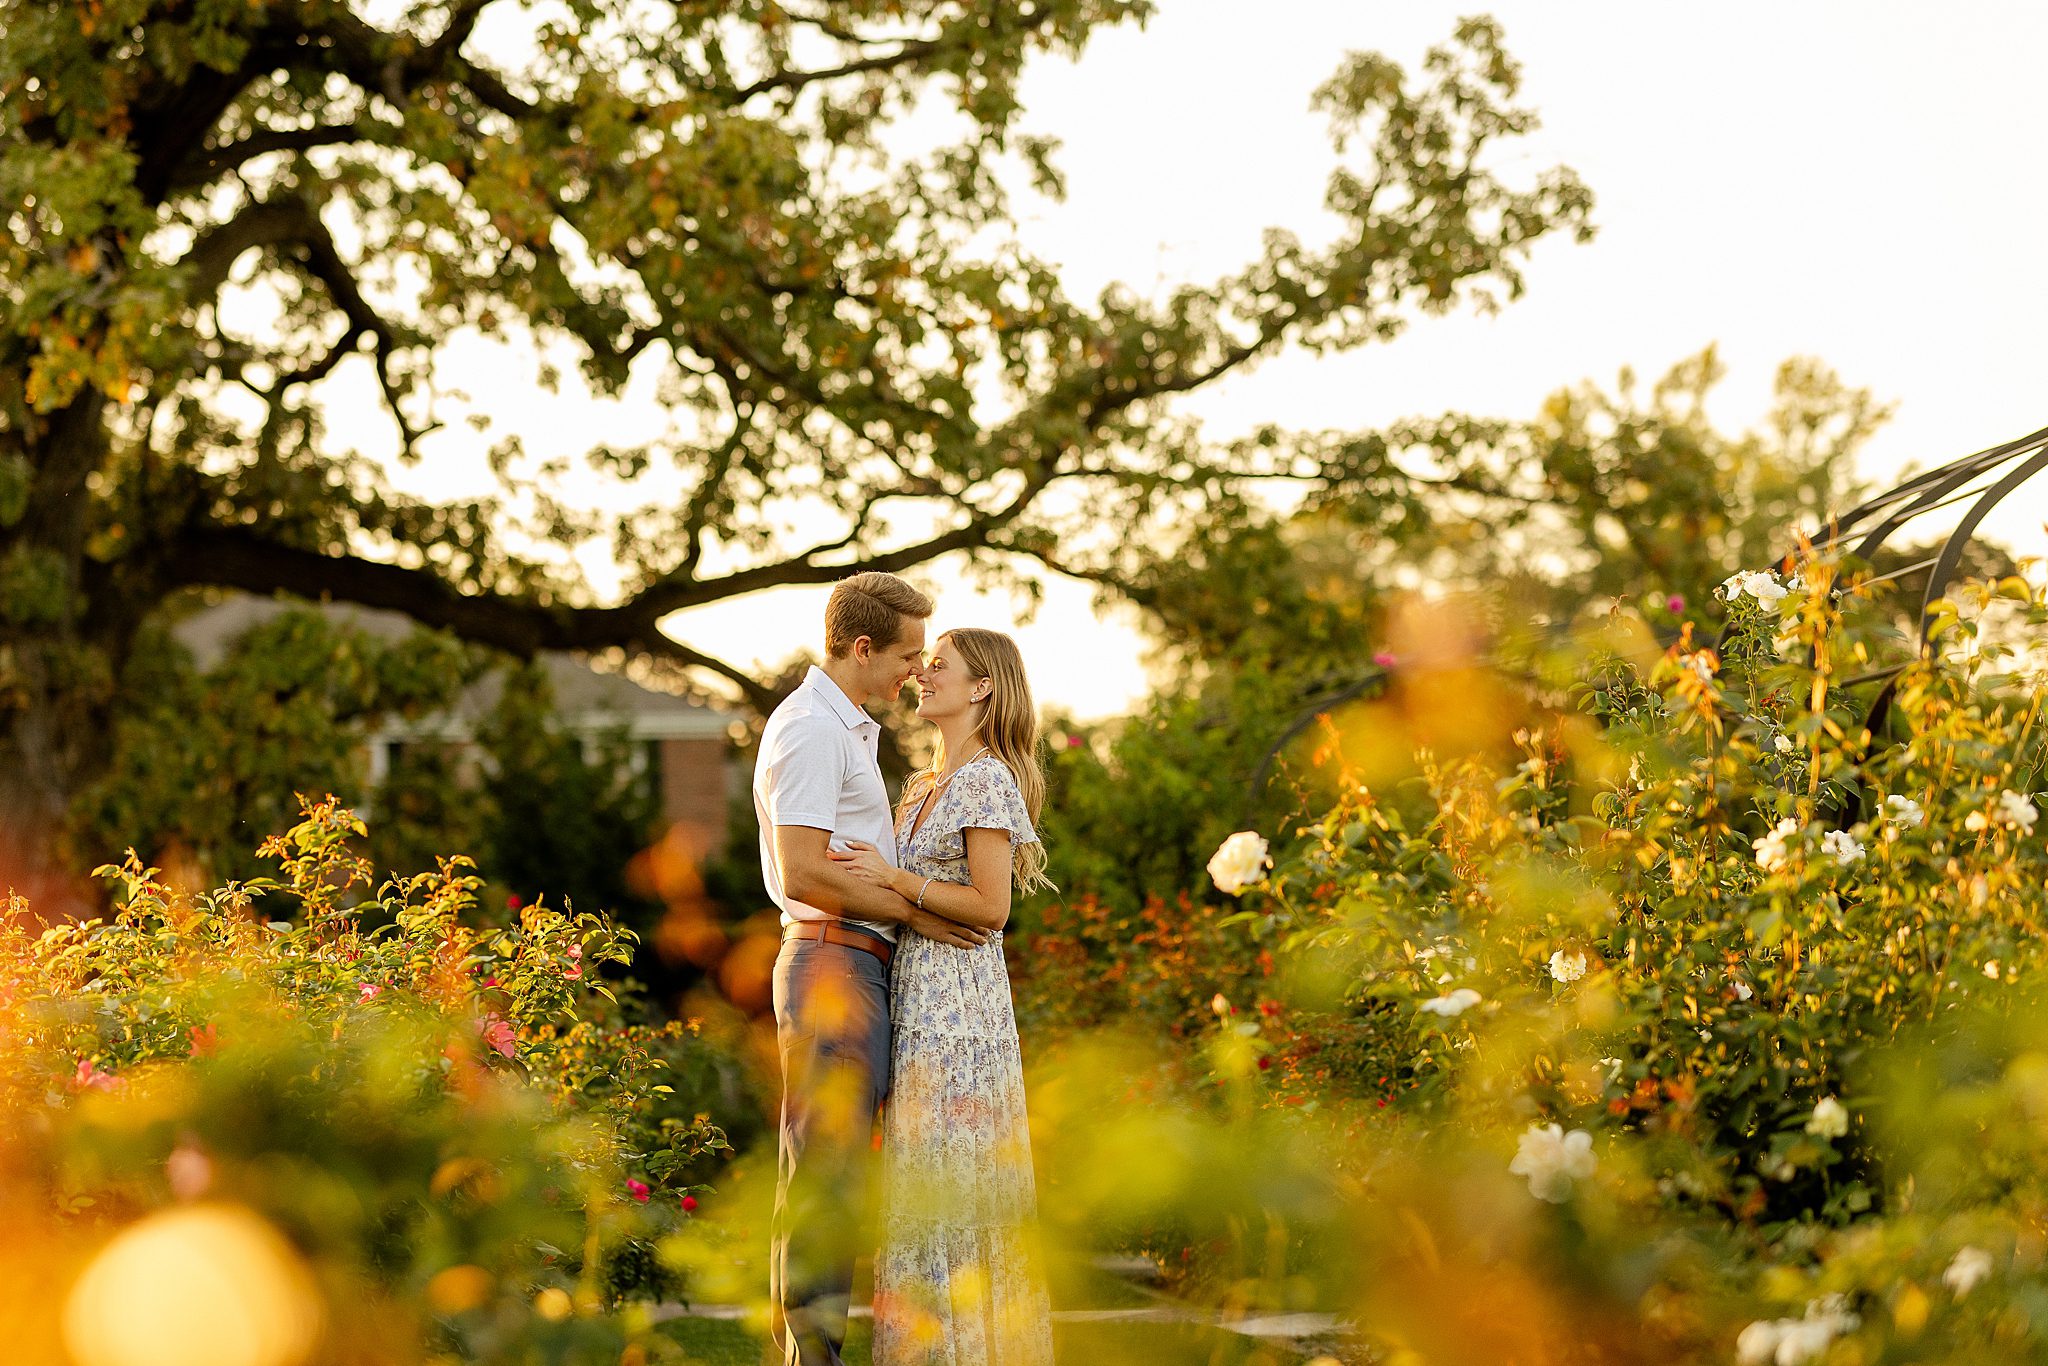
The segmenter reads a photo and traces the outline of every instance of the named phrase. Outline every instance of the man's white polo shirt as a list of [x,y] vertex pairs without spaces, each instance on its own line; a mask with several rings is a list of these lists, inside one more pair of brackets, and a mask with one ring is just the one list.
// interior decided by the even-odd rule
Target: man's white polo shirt
[[[776,825],[812,827],[830,832],[830,846],[844,848],[848,839],[872,843],[892,865],[896,862],[894,818],[878,762],[880,724],[854,703],[820,667],[812,666],[803,681],[771,714],[762,734],[753,783],[764,880],[771,899],[780,907],[782,924],[843,918],[786,896],[775,844]],[[845,921],[895,939],[895,926],[849,919]]]

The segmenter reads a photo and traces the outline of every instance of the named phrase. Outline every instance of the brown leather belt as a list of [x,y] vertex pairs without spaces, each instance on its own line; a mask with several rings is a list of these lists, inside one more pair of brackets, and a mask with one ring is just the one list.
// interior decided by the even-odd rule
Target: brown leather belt
[[893,956],[894,945],[877,935],[847,928],[833,921],[795,922],[782,929],[783,940],[797,939],[817,941],[866,951],[879,958],[886,968]]

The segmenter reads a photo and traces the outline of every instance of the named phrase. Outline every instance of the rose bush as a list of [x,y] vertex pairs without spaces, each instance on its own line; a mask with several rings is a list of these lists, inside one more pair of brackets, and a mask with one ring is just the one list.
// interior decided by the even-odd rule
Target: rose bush
[[[1272,962],[1258,1011],[1217,1021],[1189,1071],[1210,1070],[1212,1095],[1292,1114],[1329,1176],[1213,1250],[1221,1295],[1347,1309],[1381,1351],[1433,1360],[1970,1360],[2046,1354],[2048,1143],[2041,1130],[2048,974],[2048,848],[2038,824],[2048,750],[2037,649],[2048,614],[2040,589],[2020,577],[1982,586],[1937,609],[1935,647],[1898,673],[1876,732],[1864,727],[1872,668],[1894,627],[1827,563],[1732,578],[1725,638],[1655,650],[1621,610],[1584,643],[1530,663],[1542,707],[1505,747],[1419,755],[1412,781],[1363,783],[1343,768],[1357,722],[1337,715],[1327,749],[1343,798],[1274,847],[1274,865],[1232,915],[1192,909],[1189,933],[1245,936],[1233,963]],[[1238,999],[1244,977],[1221,973],[1161,986],[1178,1020],[1214,989]],[[1073,946],[1053,919],[1022,992],[1035,999]],[[1272,1252],[1324,1241],[1343,1227],[1352,1256],[1313,1265]],[[1486,1277],[1496,1314],[1456,1314],[1459,1277]],[[1121,979],[1145,979],[1143,947]],[[1089,940],[1089,962],[1116,951]]]
[[[632,938],[601,916],[525,906],[512,926],[475,923],[477,880],[458,857],[428,873],[377,883],[354,847],[368,832],[332,800],[307,804],[301,823],[263,846],[280,875],[207,891],[179,889],[136,861],[100,870],[118,886],[111,917],[32,932],[19,902],[0,934],[0,1199],[12,1228],[0,1274],[0,1336],[37,1361],[92,1354],[80,1341],[135,1308],[77,1309],[91,1297],[149,1297],[165,1360],[228,1329],[317,1323],[322,1360],[615,1360],[659,1345],[624,1302],[673,1288],[652,1247],[682,1220],[725,1136],[668,1084],[679,1071],[709,1067],[692,1024],[624,1024],[599,969],[629,961]],[[223,1237],[255,1260],[249,1290],[213,1294],[198,1267]]]

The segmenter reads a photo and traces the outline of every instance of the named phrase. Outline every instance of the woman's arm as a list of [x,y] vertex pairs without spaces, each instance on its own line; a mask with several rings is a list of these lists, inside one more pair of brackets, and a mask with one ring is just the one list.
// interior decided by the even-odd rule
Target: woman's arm
[[1004,829],[969,827],[963,830],[971,885],[932,880],[927,888],[925,878],[886,864],[867,846],[858,845],[849,853],[833,852],[832,859],[849,866],[856,874],[871,879],[914,904],[923,888],[923,909],[952,922],[984,931],[1000,930],[1006,925],[1011,908],[1013,856],[1010,833]]
[[885,883],[859,875],[828,850],[829,832],[807,826],[776,826],[776,848],[782,869],[785,895],[830,914],[904,926],[930,939],[968,949],[987,941],[987,931],[964,922],[953,921],[929,907],[920,910],[907,899],[891,893]]

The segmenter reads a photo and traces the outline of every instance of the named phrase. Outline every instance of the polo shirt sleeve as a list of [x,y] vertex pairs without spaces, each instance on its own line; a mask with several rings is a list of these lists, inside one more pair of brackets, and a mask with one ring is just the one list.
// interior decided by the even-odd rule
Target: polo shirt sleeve
[[759,757],[765,775],[762,790],[771,826],[801,826],[833,831],[837,826],[837,815],[845,778],[846,747],[837,731],[844,727],[831,717],[803,717],[777,729]]

